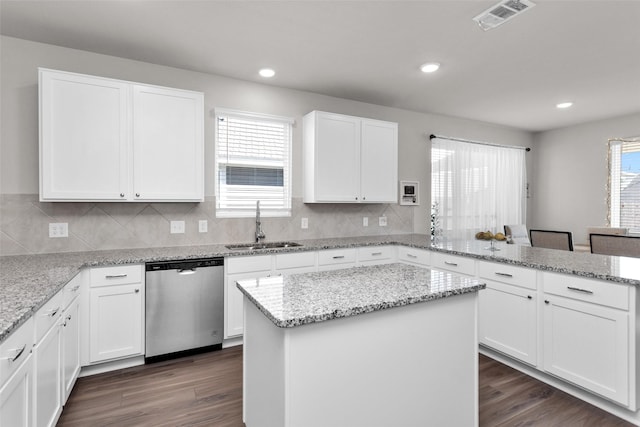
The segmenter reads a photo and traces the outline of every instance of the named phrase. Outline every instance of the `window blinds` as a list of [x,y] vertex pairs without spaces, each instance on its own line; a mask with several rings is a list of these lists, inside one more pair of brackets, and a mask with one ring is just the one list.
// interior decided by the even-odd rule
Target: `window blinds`
[[216,217],[242,217],[255,215],[256,202],[260,200],[261,211],[264,216],[291,216],[291,190],[290,181],[291,159],[291,131],[293,120],[286,118],[225,110],[216,110],[216,184],[217,206]]
[[610,226],[627,228],[633,233],[640,233],[640,140],[611,140],[609,154],[609,202]]

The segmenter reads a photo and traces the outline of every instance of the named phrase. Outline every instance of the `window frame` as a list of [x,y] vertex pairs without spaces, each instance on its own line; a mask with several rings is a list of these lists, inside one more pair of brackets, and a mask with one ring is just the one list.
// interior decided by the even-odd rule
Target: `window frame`
[[[214,113],[214,182],[216,202],[215,208],[216,218],[245,218],[254,217],[256,213],[255,205],[250,208],[228,207],[221,207],[220,168],[220,162],[217,154],[220,152],[219,129],[220,117],[230,117],[267,122],[273,122],[289,126],[288,134],[284,143],[286,146],[283,155],[287,157],[283,162],[283,190],[282,207],[271,208],[259,197],[255,200],[261,200],[260,208],[262,217],[291,217],[292,213],[292,156],[294,119],[289,117],[222,108],[215,108]],[[262,164],[252,163],[243,164],[243,166],[264,167],[267,162]],[[264,190],[268,190],[268,186],[264,186]],[[258,186],[246,186],[250,187],[260,187]]]
[[[620,188],[622,179],[622,172],[621,168],[622,164],[623,147],[625,143],[636,145],[640,145],[640,136],[635,137],[623,138],[612,138],[608,140],[607,149],[607,222],[610,227],[620,227],[629,229],[629,234],[635,235],[640,234],[640,225],[637,227],[633,227],[628,224],[622,224],[621,220],[622,214],[621,200],[622,192]],[[634,152],[640,152],[640,148]],[[640,202],[640,195],[638,199]]]

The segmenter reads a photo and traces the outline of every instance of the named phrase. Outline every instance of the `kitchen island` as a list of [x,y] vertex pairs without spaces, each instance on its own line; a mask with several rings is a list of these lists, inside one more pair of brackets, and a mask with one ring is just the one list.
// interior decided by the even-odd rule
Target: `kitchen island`
[[478,425],[477,291],[485,286],[476,280],[445,272],[401,264],[388,264],[333,271],[277,276],[239,281],[238,286],[245,296],[244,375],[244,422],[249,426],[367,426]]

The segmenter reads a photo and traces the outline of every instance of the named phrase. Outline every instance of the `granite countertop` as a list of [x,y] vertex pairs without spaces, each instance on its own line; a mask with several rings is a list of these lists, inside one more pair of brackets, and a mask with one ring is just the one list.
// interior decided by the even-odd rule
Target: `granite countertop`
[[497,243],[501,251],[493,252],[484,249],[488,243],[479,241],[448,242],[432,245],[427,235],[418,234],[374,236],[296,240],[304,246],[278,249],[244,250],[230,250],[223,245],[185,246],[176,247],[129,249],[75,253],[54,253],[50,254],[6,256],[0,257],[0,342],[7,338],[9,334],[25,321],[78,273],[81,268],[125,264],[138,264],[156,261],[207,258],[220,256],[227,257],[275,253],[298,252],[327,249],[382,245],[401,245],[527,267],[640,286],[640,258],[632,258],[609,256],[526,247]]
[[238,281],[237,287],[278,327],[286,328],[356,315],[390,308],[439,299],[476,291],[485,288],[485,284],[473,279],[450,273],[404,264],[389,264],[310,273],[286,275]]

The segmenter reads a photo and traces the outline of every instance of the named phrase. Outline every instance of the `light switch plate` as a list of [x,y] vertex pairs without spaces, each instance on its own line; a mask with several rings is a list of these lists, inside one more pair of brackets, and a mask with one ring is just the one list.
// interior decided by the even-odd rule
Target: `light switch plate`
[[368,217],[363,217],[363,221],[362,223],[363,227],[368,227],[369,223],[368,225]]
[[185,233],[185,221],[171,221],[170,224],[170,233],[175,234]]
[[200,233],[204,233],[208,232],[208,221],[206,220],[199,220],[198,224]]
[[308,229],[308,218],[301,218],[301,228],[304,229]]
[[387,218],[386,216],[383,216],[379,217],[379,226],[382,227],[386,227],[387,225]]

